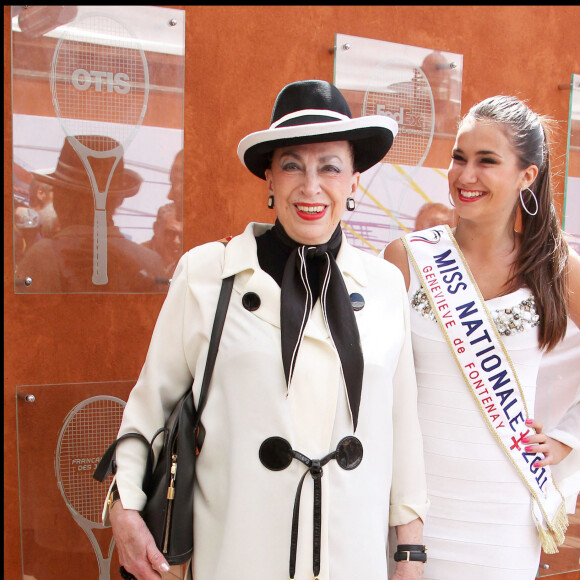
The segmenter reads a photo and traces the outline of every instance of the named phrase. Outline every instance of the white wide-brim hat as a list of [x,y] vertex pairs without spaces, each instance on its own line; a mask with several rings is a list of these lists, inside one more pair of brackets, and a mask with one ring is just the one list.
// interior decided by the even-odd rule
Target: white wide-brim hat
[[283,88],[275,102],[269,129],[252,133],[241,140],[238,147],[238,157],[247,168],[256,176],[265,179],[265,171],[270,165],[272,152],[277,148],[291,145],[345,140],[352,143],[354,150],[354,169],[361,172],[365,171],[381,161],[391,147],[398,130],[397,122],[388,116],[374,115],[353,118],[346,99],[334,85],[326,81],[315,80],[293,82]]

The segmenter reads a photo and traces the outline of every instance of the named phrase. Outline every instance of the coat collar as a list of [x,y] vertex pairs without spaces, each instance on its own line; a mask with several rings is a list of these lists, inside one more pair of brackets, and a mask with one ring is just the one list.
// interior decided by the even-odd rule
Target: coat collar
[[[273,227],[273,224],[250,222],[243,233],[233,238],[226,247],[223,277],[248,271],[252,273],[260,272],[269,278],[266,274],[262,272],[259,266],[257,255],[257,247],[255,238]],[[349,279],[357,286],[364,287],[368,284],[368,275],[360,258],[359,251],[348,244],[344,232],[342,242],[336,261],[345,279],[345,282],[350,291]]]
[[[266,273],[259,266],[257,255],[257,246],[255,238],[274,226],[269,224],[250,222],[242,234],[232,238],[226,246],[223,273],[223,278],[235,274],[234,290],[243,297],[247,293],[252,292],[260,296],[260,307],[251,313],[276,327],[280,327],[280,289],[277,283]],[[349,293],[357,292],[361,293],[368,282],[368,275],[360,256],[360,251],[349,245],[343,232],[343,241],[336,260],[343,276]],[[306,335],[326,341],[329,336],[319,303],[312,312],[312,323],[306,328]]]

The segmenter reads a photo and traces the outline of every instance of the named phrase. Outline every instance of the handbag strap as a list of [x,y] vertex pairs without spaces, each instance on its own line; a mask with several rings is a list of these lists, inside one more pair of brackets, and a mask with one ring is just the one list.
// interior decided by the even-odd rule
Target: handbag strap
[[224,279],[222,283],[212,330],[202,385],[200,391],[196,416],[196,421],[195,428],[199,425],[201,414],[206,403],[212,374],[214,367],[223,328],[228,308],[234,281],[235,274]]
[[[206,402],[219,345],[233,286],[235,275],[223,279],[220,292],[210,339],[206,363],[196,415],[195,429],[197,430],[200,420],[201,414]],[[148,446],[148,454],[145,475],[145,481],[150,476],[154,462],[153,451],[153,440],[165,429],[161,428],[156,433],[150,443],[141,433],[126,433],[114,441],[105,452],[93,473],[93,478],[102,482],[111,473],[116,474],[116,465],[115,460],[117,444],[123,440],[132,437],[142,440]]]
[[148,440],[140,433],[126,433],[114,441],[104,453],[93,473],[93,478],[98,481],[103,482],[110,473],[116,474],[116,462],[115,464],[116,449],[117,445],[123,440],[129,438],[139,438],[148,448],[148,453],[145,473],[148,474],[152,471],[154,460],[152,447]]

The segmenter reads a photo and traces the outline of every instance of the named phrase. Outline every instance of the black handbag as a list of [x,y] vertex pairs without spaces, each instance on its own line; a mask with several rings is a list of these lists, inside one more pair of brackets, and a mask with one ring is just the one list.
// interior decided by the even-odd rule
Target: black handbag
[[[235,276],[231,276],[223,280],[212,330],[202,385],[197,410],[194,404],[192,388],[188,389],[174,409],[163,428],[157,431],[150,442],[139,433],[127,433],[112,443],[103,456],[93,474],[94,479],[102,482],[111,472],[116,473],[115,452],[117,444],[124,439],[134,437],[142,440],[148,447],[148,457],[142,487],[147,496],[147,503],[141,514],[155,541],[156,545],[170,565],[182,564],[191,558],[193,549],[193,495],[196,458],[202,446],[205,432],[200,420],[207,398],[209,387]],[[164,441],[157,462],[154,461],[153,444],[157,437],[163,433]]]

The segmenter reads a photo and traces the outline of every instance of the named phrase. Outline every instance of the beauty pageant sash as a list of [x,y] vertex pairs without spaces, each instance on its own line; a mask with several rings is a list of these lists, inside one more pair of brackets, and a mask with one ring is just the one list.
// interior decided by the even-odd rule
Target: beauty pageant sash
[[437,226],[430,229],[408,234],[403,238],[403,242],[428,297],[432,309],[460,370],[476,401],[482,416],[530,492],[532,500],[532,512],[545,553],[556,553],[563,542],[568,523],[564,500],[553,479],[549,466],[538,468],[533,465],[544,457],[543,453],[526,452],[522,439],[531,434],[533,430],[524,423],[529,416],[519,381],[512,363],[468,266],[448,226]]

